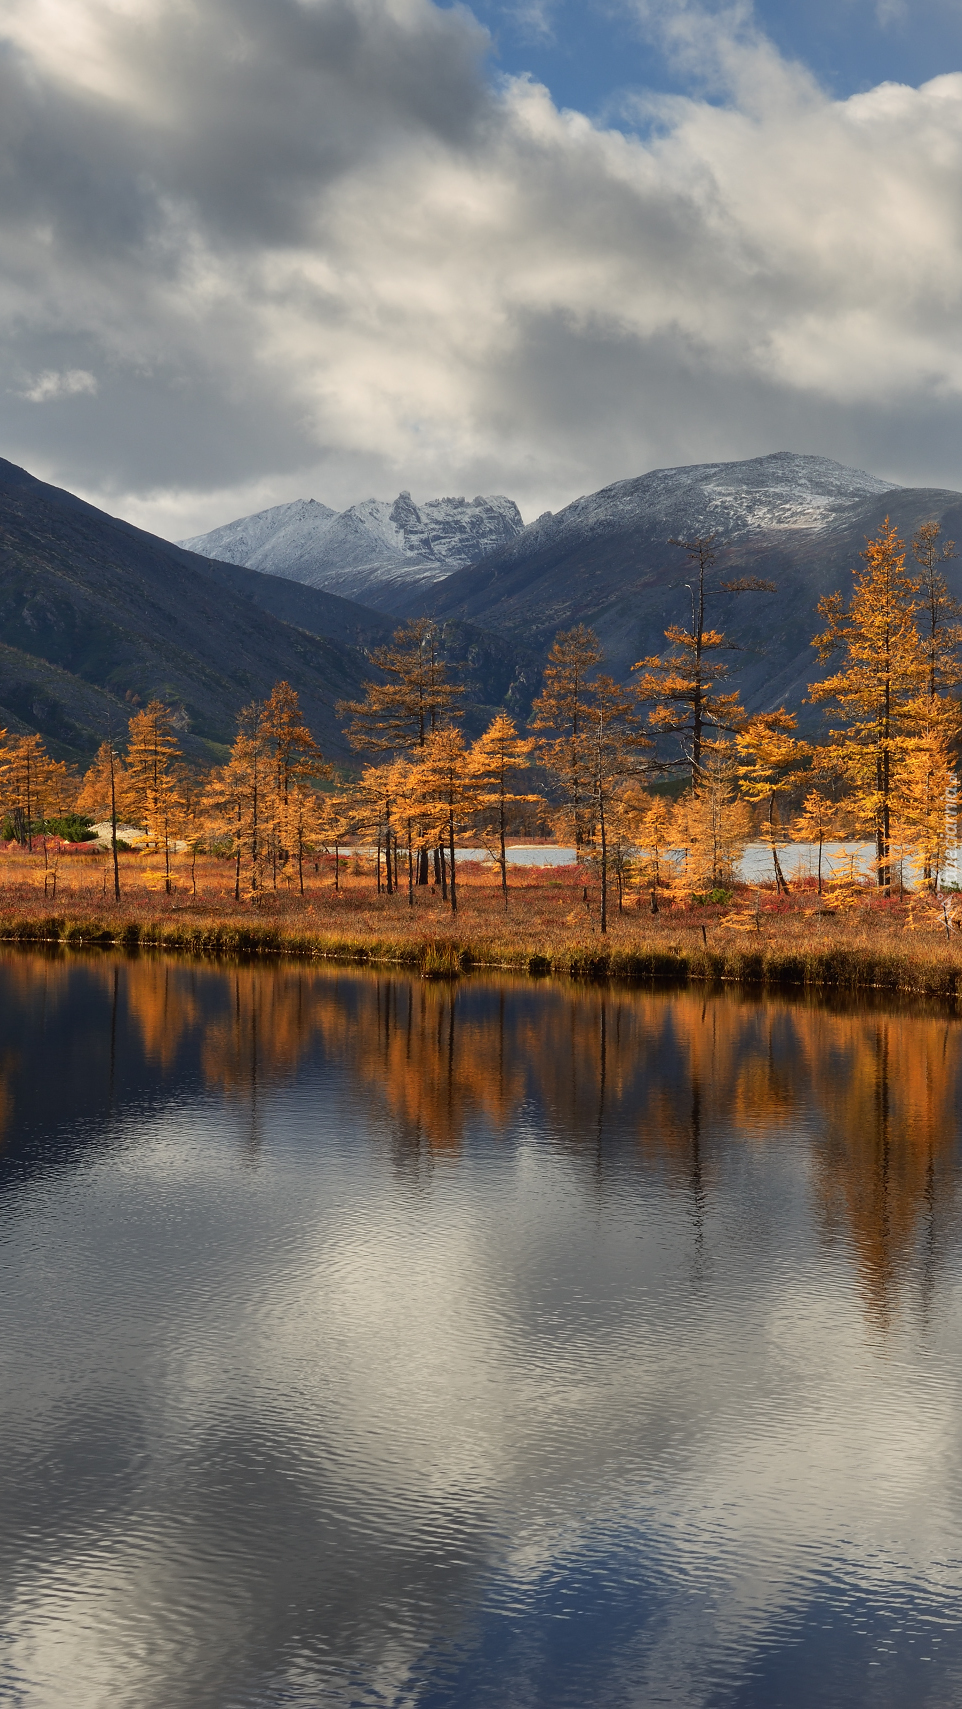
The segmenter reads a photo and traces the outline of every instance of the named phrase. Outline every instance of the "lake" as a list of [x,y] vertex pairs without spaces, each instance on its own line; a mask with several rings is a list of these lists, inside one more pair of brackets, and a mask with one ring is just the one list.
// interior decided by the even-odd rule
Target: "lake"
[[0,952],[0,1276],[0,1702],[22,1709],[374,1709],[812,1709],[943,1709],[962,1700],[962,1238],[959,1191],[962,1024],[937,1008],[758,997],[741,990],[626,990],[479,978],[448,984],[358,971],[18,953]]

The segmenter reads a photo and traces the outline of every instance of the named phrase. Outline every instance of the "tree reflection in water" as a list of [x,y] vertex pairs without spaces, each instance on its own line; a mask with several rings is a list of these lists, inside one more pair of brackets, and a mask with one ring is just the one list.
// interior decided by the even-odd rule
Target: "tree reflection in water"
[[619,1169],[657,1170],[686,1193],[699,1249],[717,1168],[732,1140],[755,1147],[803,1132],[810,1148],[812,1191],[825,1241],[848,1241],[867,1312],[881,1330],[889,1322],[899,1290],[911,1275],[925,1305],[931,1300],[948,1225],[955,1214],[962,1024],[956,1015],[916,1005],[751,994],[741,990],[624,990],[484,977],[436,983],[396,973],[320,970],[283,963],[216,967],[146,956],[127,960],[8,951],[0,959],[4,1040],[0,1062],[0,1133],[8,1133],[13,1116],[33,1112],[48,1125],[68,1120],[73,1109],[113,1108],[122,1053],[129,1096],[133,1056],[139,1061],[139,1084],[158,1087],[192,1076],[250,1108],[247,1158],[254,1163],[265,1141],[265,1097],[307,1066],[338,1067],[361,1080],[384,1118],[398,1169],[413,1175],[459,1157],[475,1133],[517,1136],[527,1109],[536,1113],[538,1128],[594,1174],[599,1191],[616,1190]]

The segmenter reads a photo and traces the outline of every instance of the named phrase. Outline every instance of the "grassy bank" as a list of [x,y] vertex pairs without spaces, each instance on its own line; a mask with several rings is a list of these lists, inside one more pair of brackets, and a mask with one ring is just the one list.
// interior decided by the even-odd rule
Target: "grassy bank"
[[962,950],[935,935],[914,933],[909,941],[891,931],[867,932],[860,923],[846,922],[830,933],[805,934],[794,920],[747,937],[714,924],[710,930],[676,919],[657,930],[639,925],[611,941],[580,935],[485,931],[458,929],[452,921],[444,932],[405,931],[400,921],[393,930],[324,929],[317,923],[157,914],[137,919],[104,908],[80,913],[0,913],[0,940],[17,943],[156,950],[222,957],[281,956],[406,968],[428,977],[451,977],[475,968],[499,968],[536,976],[555,974],[586,980],[612,979],[634,983],[660,979],[745,982],[765,986],[814,986],[850,990],[869,988],[951,997],[962,996]]
[[408,968],[425,976],[450,977],[473,968],[497,968],[538,976],[557,974],[587,980],[650,981],[654,979],[738,981],[760,985],[901,991],[953,998],[962,995],[962,933],[950,926],[937,899],[902,897],[883,902],[869,887],[832,898],[801,887],[785,900],[764,889],[743,890],[730,897],[672,906],[663,898],[658,914],[651,914],[649,891],[627,898],[623,911],[613,903],[608,934],[599,930],[598,886],[591,873],[576,868],[524,870],[514,880],[506,913],[495,878],[483,869],[462,868],[457,916],[430,886],[416,892],[412,908],[405,889],[391,897],[379,892],[364,862],[353,861],[334,887],[332,863],[322,861],[308,876],[304,894],[282,881],[266,890],[255,903],[234,901],[227,864],[209,859],[175,871],[170,895],[151,861],[136,857],[123,863],[123,898],[118,905],[109,893],[110,870],[93,856],[60,862],[56,886],[37,856],[7,854],[0,861],[0,941],[150,949],[214,956],[284,956]]

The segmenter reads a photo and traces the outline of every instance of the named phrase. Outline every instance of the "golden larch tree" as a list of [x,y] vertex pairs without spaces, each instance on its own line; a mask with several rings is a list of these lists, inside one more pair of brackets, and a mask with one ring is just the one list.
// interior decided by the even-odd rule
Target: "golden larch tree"
[[917,723],[917,701],[925,686],[927,661],[918,630],[919,584],[906,570],[904,543],[887,517],[877,536],[870,540],[861,556],[864,566],[853,570],[855,586],[847,604],[840,591],[824,597],[817,608],[826,626],[813,642],[823,663],[838,657],[839,669],[808,689],[812,702],[825,702],[840,720],[830,734],[834,753],[851,786],[854,807],[862,824],[869,828],[875,841],[877,883],[887,895],[890,891],[893,791]]
[[690,597],[691,625],[673,624],[664,633],[672,651],[640,660],[631,668],[638,673],[635,690],[641,703],[650,704],[649,725],[653,737],[677,736],[693,784],[699,783],[706,746],[738,731],[745,718],[738,693],[726,687],[729,670],[724,654],[738,649],[724,633],[708,625],[708,605],[720,595],[776,591],[774,583],[751,576],[716,582],[716,534],[687,540],[672,539],[667,544],[681,548],[687,556],[689,581],[685,584]]
[[571,815],[577,850],[587,839],[593,815],[590,803],[591,787],[586,746],[587,712],[593,694],[591,676],[604,656],[595,633],[583,624],[556,634],[544,672],[542,690],[533,703],[529,727],[538,733],[538,758],[558,780]]
[[505,912],[508,906],[506,835],[511,816],[522,805],[540,801],[538,794],[521,792],[511,787],[513,779],[530,766],[535,740],[521,737],[513,720],[501,711],[471,748],[470,761],[478,793],[478,820],[484,839],[495,844]]

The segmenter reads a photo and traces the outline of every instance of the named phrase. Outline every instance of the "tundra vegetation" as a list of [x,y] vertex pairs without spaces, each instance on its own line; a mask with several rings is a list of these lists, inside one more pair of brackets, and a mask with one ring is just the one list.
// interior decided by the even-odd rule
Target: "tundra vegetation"
[[[888,519],[863,552],[848,599],[839,592],[821,601],[814,646],[824,671],[808,693],[827,713],[823,739],[804,740],[784,706],[749,716],[728,679],[724,653],[738,644],[707,621],[716,595],[774,592],[770,582],[718,580],[712,538],[670,543],[684,552],[691,618],[666,630],[664,654],[639,660],[627,684],[609,676],[594,632],[581,625],[557,635],[526,732],[501,711],[473,744],[462,732],[461,689],[446,673],[432,620],[407,622],[372,658],[378,674],[361,700],[338,706],[358,765],[340,774],[321,754],[287,682],[239,711],[235,743],[222,764],[203,773],[184,759],[177,736],[180,711],[155,700],[132,716],[123,741],[108,736],[83,777],[50,756],[38,735],[0,734],[2,931],[9,937],[161,943],[206,949],[262,949],[414,962],[430,973],[480,963],[643,977],[664,973],[878,984],[962,992],[962,950],[945,875],[955,837],[954,788],[962,728],[962,616],[941,569],[954,550],[932,523],[919,529],[910,556]],[[508,860],[511,838],[574,845],[575,864],[520,868]],[[747,886],[735,874],[748,841],[768,845],[771,879]],[[818,851],[810,877],[786,876],[785,846],[802,840]],[[870,870],[825,851],[844,839],[867,839],[875,850]],[[464,860],[466,848],[491,858]]]

